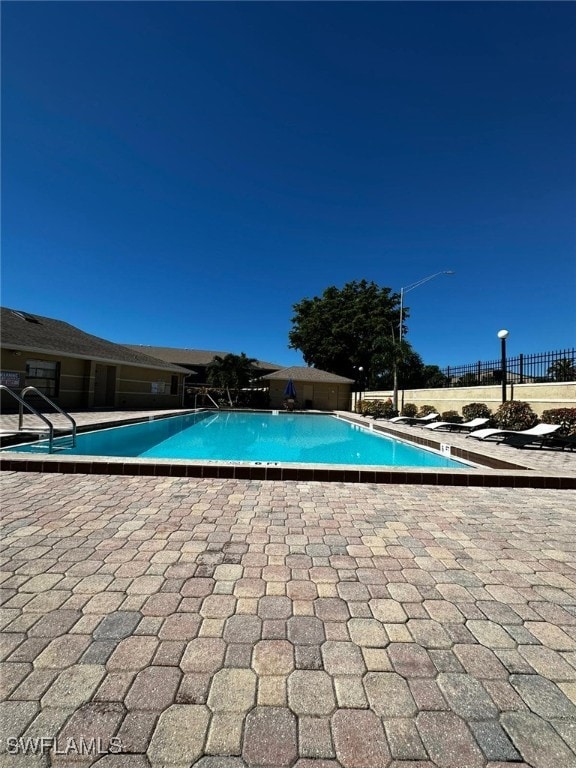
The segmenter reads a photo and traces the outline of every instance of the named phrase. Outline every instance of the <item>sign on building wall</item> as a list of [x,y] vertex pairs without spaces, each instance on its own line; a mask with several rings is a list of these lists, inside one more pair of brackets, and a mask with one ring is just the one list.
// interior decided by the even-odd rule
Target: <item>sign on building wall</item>
[[151,385],[151,393],[154,394],[164,394],[165,392],[166,387],[166,383],[162,381],[157,381],[159,382],[152,382]]
[[0,384],[8,387],[12,389],[18,389],[23,386],[22,381],[22,376],[23,376],[20,372],[8,371],[0,371]]

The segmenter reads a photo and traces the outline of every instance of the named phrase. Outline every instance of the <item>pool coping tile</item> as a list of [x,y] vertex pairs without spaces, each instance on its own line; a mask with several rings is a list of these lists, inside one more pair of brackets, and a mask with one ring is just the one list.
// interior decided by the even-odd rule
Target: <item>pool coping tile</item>
[[[560,471],[538,470],[494,456],[492,452],[495,446],[481,445],[482,453],[454,444],[454,439],[463,436],[453,433],[443,433],[441,443],[401,425],[391,425],[378,423],[348,412],[336,412],[339,418],[419,447],[424,447],[439,452],[442,445],[450,445],[450,457],[473,463],[471,467],[462,469],[444,468],[356,466],[342,465],[217,461],[124,458],[112,460],[108,457],[46,455],[32,459],[28,453],[5,453],[0,456],[0,470],[11,471],[111,475],[155,476],[306,482],[310,481],[388,484],[494,487],[557,489],[576,489],[576,475]],[[177,415],[172,412],[168,414],[143,415],[139,418],[133,415],[124,421],[119,417],[79,426],[78,432],[150,421]],[[192,412],[187,409],[178,415],[185,415]]]

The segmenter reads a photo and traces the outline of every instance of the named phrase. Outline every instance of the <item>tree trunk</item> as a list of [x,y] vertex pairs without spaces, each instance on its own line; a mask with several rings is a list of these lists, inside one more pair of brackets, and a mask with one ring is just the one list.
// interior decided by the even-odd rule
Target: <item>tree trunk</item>
[[393,368],[393,406],[395,411],[399,412],[398,405],[398,366],[395,361]]

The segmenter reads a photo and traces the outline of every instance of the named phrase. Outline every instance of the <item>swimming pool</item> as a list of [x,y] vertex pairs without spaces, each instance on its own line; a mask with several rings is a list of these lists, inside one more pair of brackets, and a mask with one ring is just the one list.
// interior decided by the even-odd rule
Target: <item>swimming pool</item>
[[[263,463],[334,464],[350,465],[424,467],[460,469],[470,466],[431,450],[421,449],[332,415],[248,412],[203,412],[78,434],[76,448],[66,447],[67,438],[58,438],[53,442],[57,455],[154,458]],[[16,446],[3,450],[38,454],[48,452],[48,441],[40,441],[32,444]]]

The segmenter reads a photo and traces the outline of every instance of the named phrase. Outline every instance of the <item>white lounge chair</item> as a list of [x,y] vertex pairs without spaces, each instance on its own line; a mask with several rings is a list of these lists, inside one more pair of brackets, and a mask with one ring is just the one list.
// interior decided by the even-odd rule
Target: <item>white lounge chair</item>
[[446,429],[451,431],[456,430],[473,430],[485,424],[489,421],[489,418],[478,417],[464,423],[442,422],[435,422],[431,424],[424,425],[424,428],[434,430],[441,430]]
[[389,419],[390,422],[397,423],[406,423],[410,425],[415,424],[426,424],[433,421],[440,416],[438,413],[431,413],[424,417],[417,417],[399,416]]
[[525,445],[531,442],[540,440],[545,436],[551,434],[559,429],[561,425],[554,425],[541,423],[527,430],[509,430],[492,428],[488,429],[482,429],[472,432],[466,436],[481,440],[485,440],[491,437],[520,445]]

